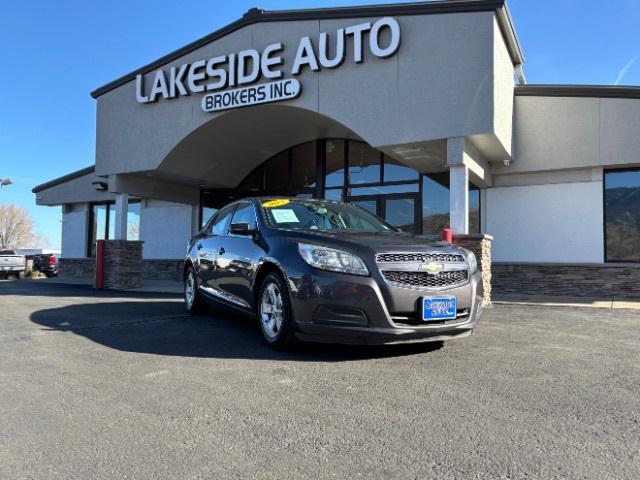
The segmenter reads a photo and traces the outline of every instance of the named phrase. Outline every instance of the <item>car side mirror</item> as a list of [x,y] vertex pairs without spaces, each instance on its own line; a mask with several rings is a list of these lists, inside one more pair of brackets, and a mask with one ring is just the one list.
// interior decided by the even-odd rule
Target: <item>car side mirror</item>
[[251,235],[255,232],[250,228],[249,223],[243,222],[238,223],[233,223],[230,225],[229,232],[235,235],[242,235],[246,236]]

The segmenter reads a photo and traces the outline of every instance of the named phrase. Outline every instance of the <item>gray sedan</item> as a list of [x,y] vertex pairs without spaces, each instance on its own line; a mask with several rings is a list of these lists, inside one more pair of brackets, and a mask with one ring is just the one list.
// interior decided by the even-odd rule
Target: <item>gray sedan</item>
[[470,251],[428,238],[403,232],[358,206],[330,201],[290,198],[252,198],[236,201],[222,208],[190,242],[184,264],[184,288],[186,309],[193,314],[205,313],[209,304],[214,303],[257,317],[267,344],[277,348],[288,347],[300,340],[356,344],[379,344],[409,341],[441,341],[470,335],[476,326],[482,309],[482,283],[475,256]]

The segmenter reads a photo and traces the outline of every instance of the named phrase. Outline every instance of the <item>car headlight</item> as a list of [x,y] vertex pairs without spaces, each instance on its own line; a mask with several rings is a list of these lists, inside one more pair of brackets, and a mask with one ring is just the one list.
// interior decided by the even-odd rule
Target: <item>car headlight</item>
[[368,276],[369,272],[366,266],[361,258],[350,253],[340,250],[316,245],[304,244],[300,243],[298,246],[298,251],[307,264],[315,268],[332,271],[350,274]]
[[469,251],[467,252],[466,253],[466,257],[469,268],[470,274],[475,274],[478,270],[478,266],[476,257],[474,253],[470,251]]

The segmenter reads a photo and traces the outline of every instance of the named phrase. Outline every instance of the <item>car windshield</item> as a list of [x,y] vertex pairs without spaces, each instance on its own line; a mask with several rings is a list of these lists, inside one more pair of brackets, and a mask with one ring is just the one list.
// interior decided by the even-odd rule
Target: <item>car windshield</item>
[[384,232],[396,231],[396,229],[365,210],[353,205],[333,202],[313,201],[298,199],[280,199],[276,200],[266,200],[261,203],[267,223],[271,228],[322,231],[351,231]]

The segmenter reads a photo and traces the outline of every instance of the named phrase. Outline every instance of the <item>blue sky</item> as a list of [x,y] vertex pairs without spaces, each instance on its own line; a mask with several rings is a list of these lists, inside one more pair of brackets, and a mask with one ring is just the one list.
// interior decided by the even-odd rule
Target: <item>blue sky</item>
[[[51,248],[60,246],[60,208],[37,207],[31,190],[35,185],[94,163],[95,121],[95,104],[88,94],[91,90],[233,21],[250,8],[278,9],[320,7],[389,2],[317,0],[298,1],[236,0],[232,2],[112,0],[108,2],[74,1],[35,1],[5,2],[0,17],[0,56],[3,66],[0,76],[0,177],[10,177],[15,184],[0,189],[0,203],[13,202],[26,207],[33,216],[39,232],[49,238]],[[593,0],[513,0],[509,4],[526,60],[524,68],[529,83],[563,83],[640,85],[640,0],[619,0],[608,2]]]

